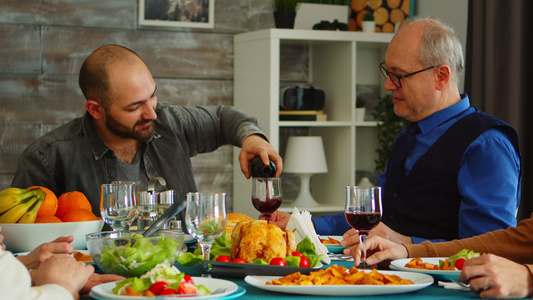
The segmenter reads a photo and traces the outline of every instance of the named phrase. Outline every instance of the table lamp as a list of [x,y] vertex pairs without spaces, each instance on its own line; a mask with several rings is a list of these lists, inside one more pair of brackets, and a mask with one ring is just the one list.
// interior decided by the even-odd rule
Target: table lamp
[[293,203],[294,206],[305,207],[312,207],[321,206],[313,198],[310,191],[310,179],[312,175],[320,173],[327,173],[328,171],[322,139],[320,136],[291,136],[288,140],[286,152],[283,164],[283,171],[287,173],[294,173],[299,175],[301,184],[299,195]]

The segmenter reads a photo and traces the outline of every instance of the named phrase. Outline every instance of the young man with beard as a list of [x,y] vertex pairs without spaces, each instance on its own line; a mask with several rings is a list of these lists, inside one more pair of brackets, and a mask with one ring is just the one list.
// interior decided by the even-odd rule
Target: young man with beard
[[200,153],[211,152],[223,145],[230,144],[241,148],[239,160],[243,174],[249,179],[248,162],[259,155],[265,163],[271,158],[278,166],[277,177],[282,171],[282,161],[276,150],[268,143],[256,119],[231,106],[205,107],[186,107],[158,104],[156,84],[148,68],[140,57],[130,49],[116,45],[106,45],[93,52],[85,61],[80,69],[79,84],[86,99],[85,107],[87,111],[83,117],[74,120],[50,132],[29,145],[20,157],[12,185],[14,187],[44,186],[55,192],[58,196],[66,192],[79,191],[85,194],[91,203],[94,214],[100,216],[100,185],[118,180],[126,181],[135,180],[142,181],[145,190],[149,181],[156,176],[166,180],[166,189],[173,189],[177,195],[197,191],[190,158]]

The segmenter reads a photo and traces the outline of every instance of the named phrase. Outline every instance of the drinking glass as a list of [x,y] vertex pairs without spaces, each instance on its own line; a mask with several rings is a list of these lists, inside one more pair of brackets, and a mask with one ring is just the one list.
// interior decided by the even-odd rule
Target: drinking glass
[[361,248],[361,263],[360,268],[369,267],[366,263],[366,250],[364,244],[366,241],[369,231],[377,225],[380,221],[382,212],[381,195],[381,187],[375,186],[346,186],[346,194],[345,215],[347,222],[358,232]]
[[140,192],[140,185],[137,183],[110,183],[110,184],[101,184],[101,200],[100,209],[102,217],[106,223],[112,227],[113,231],[120,230],[127,230],[136,218],[136,208],[138,196]]
[[137,206],[137,229],[142,230],[146,229],[154,223],[157,219],[157,197],[147,191],[141,191],[139,195]]
[[[226,202],[226,193],[192,192],[187,194],[187,206],[185,220],[188,232],[199,241],[203,255],[204,261],[210,260],[210,253],[213,242],[217,238],[224,232],[227,221]],[[210,274],[203,274],[202,277],[211,277]]]
[[262,219],[269,221],[272,213],[278,209],[282,203],[282,199],[281,178],[261,177],[252,177],[252,203],[255,208],[262,214]]

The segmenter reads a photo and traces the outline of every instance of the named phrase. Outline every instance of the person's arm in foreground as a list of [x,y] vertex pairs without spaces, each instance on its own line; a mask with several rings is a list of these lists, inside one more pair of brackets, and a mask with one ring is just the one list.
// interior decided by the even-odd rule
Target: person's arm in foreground
[[[528,231],[533,219],[529,219],[521,222],[517,228],[510,228],[506,230],[500,230],[471,238],[467,239],[434,244],[427,242],[417,245],[403,245],[395,243],[377,236],[368,239],[366,246],[368,258],[367,263],[374,266],[385,261],[411,257],[431,257],[450,256],[462,249],[470,249],[477,252],[490,253],[480,249],[493,249],[500,254],[505,252],[508,256],[520,258],[520,263],[495,255],[485,255],[465,262],[460,278],[464,282],[470,283],[473,291],[481,294],[481,298],[503,298],[528,297],[533,296],[533,265],[530,264],[533,260],[530,250],[531,239],[519,233],[526,231],[526,235],[531,235],[532,231]],[[360,265],[360,248],[358,244],[350,248],[356,266]],[[501,249],[512,249],[516,250],[505,251]],[[525,262],[530,263],[526,265],[519,264]],[[508,236],[513,237],[510,241]]]

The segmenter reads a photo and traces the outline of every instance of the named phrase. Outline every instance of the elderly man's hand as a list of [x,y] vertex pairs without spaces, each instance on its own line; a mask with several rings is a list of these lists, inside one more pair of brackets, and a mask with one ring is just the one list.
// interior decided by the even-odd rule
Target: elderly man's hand
[[[269,224],[273,224],[278,226],[279,227],[283,230],[285,230],[291,216],[291,214],[277,210],[276,211],[272,213],[268,222]],[[260,215],[259,218],[260,220],[263,219],[263,215]]]
[[264,164],[268,164],[270,158],[276,165],[277,170],[275,177],[279,177],[281,174],[283,166],[281,157],[276,150],[265,139],[258,135],[251,135],[244,139],[241,150],[239,156],[239,161],[241,168],[241,170],[247,179],[251,177],[249,166],[250,161],[257,156],[260,156]]
[[[374,266],[386,260],[391,260],[404,258],[408,258],[408,253],[406,248],[401,244],[396,243],[382,238],[378,236],[373,236],[367,240],[364,246],[366,250],[367,256],[366,263],[369,265]],[[352,255],[356,267],[361,263],[361,254],[363,247],[358,243],[351,247],[343,250],[345,255]]]
[[[380,222],[377,226],[370,231],[368,237],[378,236],[396,243],[401,244],[412,244],[412,240],[410,237],[402,235],[396,232],[388,227],[384,223]],[[359,243],[359,235],[355,229],[349,229],[343,236],[343,241],[341,241],[341,246],[348,247]]]

